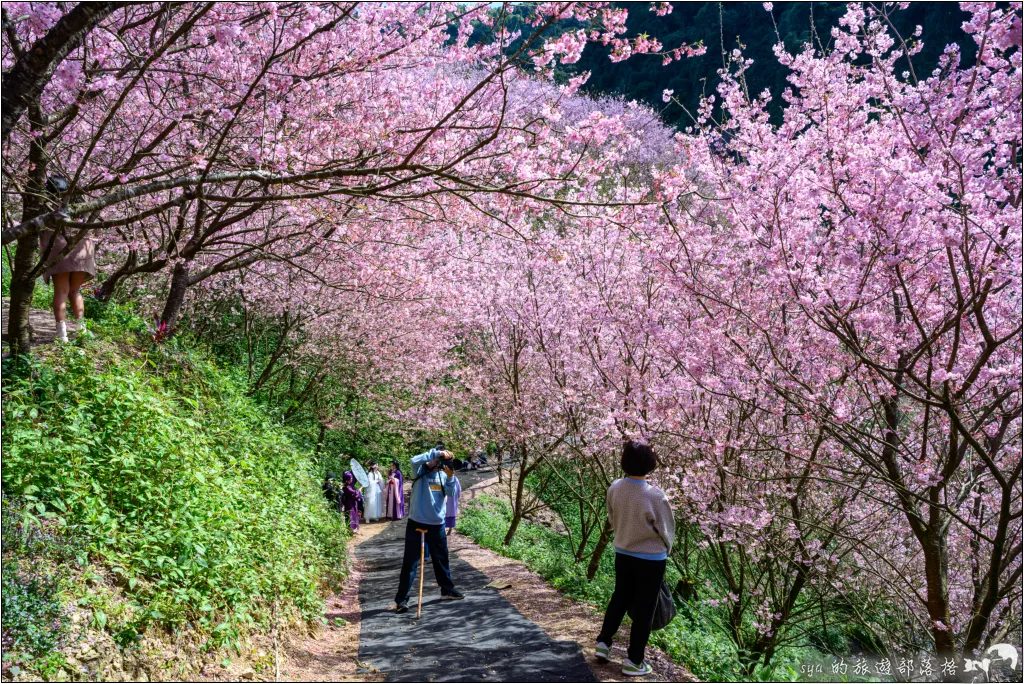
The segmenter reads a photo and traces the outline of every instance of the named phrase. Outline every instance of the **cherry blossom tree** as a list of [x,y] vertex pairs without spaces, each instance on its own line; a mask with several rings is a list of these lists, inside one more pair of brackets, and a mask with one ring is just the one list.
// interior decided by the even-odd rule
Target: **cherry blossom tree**
[[[265,203],[334,197],[342,204],[375,198],[403,203],[442,193],[498,192],[523,197],[554,195],[566,171],[547,147],[533,144],[533,122],[509,111],[508,84],[525,60],[544,76],[557,64],[575,61],[587,40],[600,40],[628,52],[654,52],[662,47],[649,42],[633,47],[623,38],[625,11],[592,3],[543,3],[532,7],[529,36],[512,35],[501,26],[508,8],[492,12],[489,2],[453,9],[441,3],[243,4],[203,3],[107,6],[88,12],[49,3],[12,4],[4,35],[4,99],[17,105],[4,121],[6,187],[22,197],[21,215],[6,213],[2,243],[18,242],[9,333],[18,349],[27,349],[26,307],[35,277],[89,235],[106,240],[115,228],[127,246],[122,275],[169,266],[174,272],[163,323],[173,322],[180,293],[192,283],[192,261],[213,237]],[[56,228],[68,238],[62,254],[36,254],[37,233]],[[170,213],[164,242],[144,244],[140,236],[151,219]],[[64,197],[48,197],[44,190],[47,176],[58,172],[72,181]],[[468,44],[474,20],[495,25],[492,41]],[[588,28],[543,40],[549,26],[573,20]],[[523,185],[515,175],[517,161],[526,158],[535,172]],[[268,246],[265,240],[240,248],[254,257]],[[152,255],[138,264],[140,247]],[[323,234],[309,230],[309,240],[321,240]],[[40,52],[53,55],[38,65]]]
[[[503,24],[508,9],[477,5],[455,10],[434,5],[135,5],[88,17],[33,2],[31,12],[5,14],[4,67],[19,75],[23,113],[6,120],[4,244],[17,240],[17,298],[23,308],[34,276],[61,255],[38,255],[38,231],[59,227],[72,241],[101,235],[119,260],[101,294],[136,277],[173,325],[183,311],[200,327],[213,311],[241,312],[252,392],[275,392],[318,416],[322,433],[355,418],[350,397],[374,396],[408,435],[456,430],[468,442],[501,444],[513,458],[511,542],[524,515],[541,503],[526,481],[552,482],[579,506],[583,529],[571,544],[592,578],[611,535],[597,498],[614,478],[622,439],[644,438],[656,446],[663,466],[654,477],[676,507],[682,537],[671,559],[700,615],[733,640],[743,672],[751,675],[829,620],[858,621],[884,650],[927,645],[939,654],[973,654],[1020,628],[1022,483],[1021,4],[973,3],[964,29],[980,47],[969,65],[951,45],[933,74],[917,74],[910,59],[928,36],[901,36],[892,23],[893,5],[851,4],[828,45],[775,54],[791,71],[780,124],[769,118],[770,93],[748,93],[742,51],[730,54],[719,92],[706,98],[687,131],[671,132],[646,106],[578,94],[584,76],[561,86],[551,80],[556,63],[572,63],[589,40],[612,44],[613,60],[646,53],[675,60],[694,49],[667,50],[645,37],[624,39],[625,12],[596,4],[532,4],[526,39]],[[67,198],[44,197],[46,176],[56,170],[72,180]],[[23,63],[24,47],[44,39],[55,46],[42,64]],[[488,40],[469,44],[474,21],[489,25]],[[548,28],[571,19],[570,29],[546,40]],[[146,275],[168,270],[169,284]]]
[[[920,36],[904,39],[890,23],[891,8],[851,5],[825,54],[808,45],[794,56],[778,48],[778,58],[792,69],[783,122],[770,124],[767,93],[747,96],[742,77],[749,64],[738,51],[720,94],[725,116],[714,122],[710,97],[669,163],[649,163],[636,180],[658,191],[662,204],[624,202],[598,211],[550,212],[534,204],[526,216],[505,217],[469,249],[462,235],[442,298],[456,327],[476,346],[463,371],[466,384],[486,397],[497,436],[530,445],[532,462],[592,458],[593,466],[624,437],[644,436],[658,445],[669,467],[661,478],[696,536],[700,557],[719,582],[703,589],[708,615],[733,637],[747,669],[769,664],[777,650],[799,639],[813,606],[831,606],[864,623],[886,649],[928,642],[939,654],[973,653],[1020,625],[1021,565],[1020,6],[970,5],[973,20],[964,27],[980,45],[977,62],[962,66],[954,46],[934,74],[918,78],[906,58],[920,47]],[[567,143],[611,144],[591,193],[616,193],[616,145],[632,131],[597,112],[590,126],[564,126]]]
[[699,134],[683,146],[697,173],[663,177],[680,206],[671,231],[652,240],[666,266],[721,325],[720,341],[747,384],[767,386],[797,415],[810,417],[839,448],[821,465],[837,485],[864,482],[874,497],[901,515],[903,529],[918,543],[911,588],[918,618],[939,653],[974,652],[1021,618],[1012,606],[1020,595],[1021,437],[1021,301],[1020,278],[1021,169],[1020,4],[1006,11],[993,5],[968,5],[973,18],[964,28],[980,45],[976,63],[963,66],[953,45],[934,74],[919,79],[906,59],[920,44],[895,32],[886,9],[853,5],[833,34],[836,49],[823,56],[809,46],[796,55],[776,51],[793,72],[783,124],[773,128],[766,113],[767,92],[750,101],[742,88],[743,57],[735,54],[738,74],[720,89],[727,118],[718,125],[703,115]]

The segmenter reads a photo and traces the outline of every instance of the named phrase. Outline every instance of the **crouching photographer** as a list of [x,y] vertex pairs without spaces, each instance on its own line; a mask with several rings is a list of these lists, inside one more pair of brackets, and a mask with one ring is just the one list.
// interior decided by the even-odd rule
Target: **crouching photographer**
[[452,454],[439,445],[428,452],[412,457],[413,477],[409,517],[405,535],[404,554],[398,589],[395,599],[397,613],[408,612],[408,600],[413,578],[419,570],[421,535],[424,534],[437,582],[440,587],[442,599],[455,600],[465,598],[455,587],[450,572],[447,539],[444,528],[446,509],[446,498],[455,494],[454,470],[455,462]]

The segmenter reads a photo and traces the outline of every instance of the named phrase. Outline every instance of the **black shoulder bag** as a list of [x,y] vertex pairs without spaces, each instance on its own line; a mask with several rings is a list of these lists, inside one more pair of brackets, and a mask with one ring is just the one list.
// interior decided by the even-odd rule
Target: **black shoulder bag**
[[[663,576],[660,586],[652,622],[652,630],[655,631],[663,629],[672,622],[677,613],[671,590]],[[670,549],[670,545],[662,538],[666,545],[666,549]]]
[[676,615],[676,610],[670,589],[667,583],[663,578],[660,586],[652,622],[651,630],[656,631],[662,629],[672,622]]

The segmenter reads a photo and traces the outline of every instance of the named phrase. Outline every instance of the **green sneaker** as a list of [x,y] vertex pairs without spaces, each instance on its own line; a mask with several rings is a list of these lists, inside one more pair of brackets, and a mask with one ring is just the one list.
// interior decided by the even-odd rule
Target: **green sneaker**
[[595,654],[597,659],[602,662],[609,662],[610,658],[610,646],[609,646],[602,642],[598,642],[595,648]]
[[635,664],[627,658],[624,662],[622,668],[622,673],[627,676],[645,676],[652,673],[652,667],[644,661],[639,664]]

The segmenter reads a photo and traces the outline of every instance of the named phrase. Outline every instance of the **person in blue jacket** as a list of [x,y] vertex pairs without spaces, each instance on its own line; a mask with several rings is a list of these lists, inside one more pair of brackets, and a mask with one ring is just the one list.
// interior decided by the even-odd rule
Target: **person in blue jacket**
[[452,465],[453,455],[439,446],[427,452],[411,458],[413,477],[405,538],[404,557],[395,600],[397,613],[408,612],[408,597],[416,571],[423,571],[419,567],[421,536],[417,529],[427,529],[425,539],[442,599],[455,600],[465,597],[456,589],[450,573],[447,539],[444,529],[446,510],[446,497],[455,495],[454,471]]

